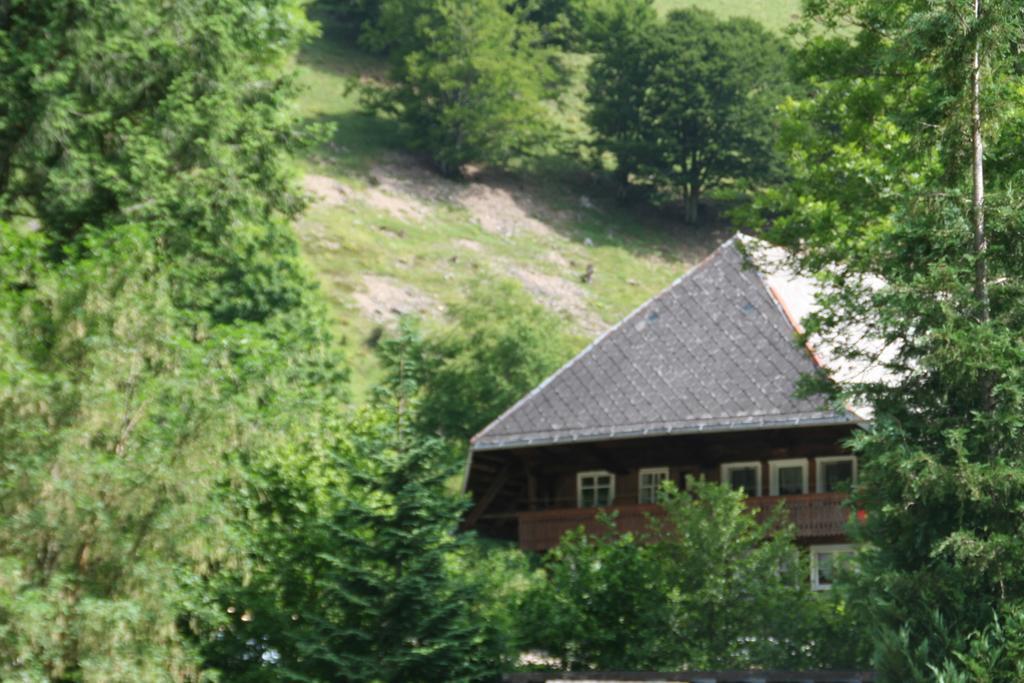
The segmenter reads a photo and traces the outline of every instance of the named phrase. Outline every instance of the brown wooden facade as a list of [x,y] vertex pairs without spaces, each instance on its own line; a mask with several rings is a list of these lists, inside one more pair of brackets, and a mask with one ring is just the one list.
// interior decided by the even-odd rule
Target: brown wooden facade
[[[618,524],[622,530],[640,530],[648,514],[658,514],[658,507],[638,500],[641,468],[667,468],[670,479],[683,487],[687,475],[719,482],[723,464],[758,462],[761,468],[760,491],[749,499],[750,505],[766,511],[783,501],[797,530],[797,539],[802,545],[843,543],[849,513],[843,493],[819,493],[817,459],[849,454],[843,444],[855,427],[843,425],[695,434],[552,445],[501,450],[476,451],[472,455],[465,485],[474,502],[463,526],[477,529],[483,534],[517,541],[523,549],[542,551],[555,546],[563,533],[580,526],[597,531],[596,508],[580,506],[577,474],[601,469],[615,475],[614,497],[609,507],[619,511]],[[807,463],[807,492],[799,495],[771,496],[771,462],[804,459]]]

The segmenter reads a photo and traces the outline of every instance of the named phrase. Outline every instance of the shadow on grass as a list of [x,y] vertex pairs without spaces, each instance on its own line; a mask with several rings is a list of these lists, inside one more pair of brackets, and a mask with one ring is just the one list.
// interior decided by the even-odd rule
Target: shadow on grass
[[657,252],[667,258],[704,251],[720,242],[734,230],[727,222],[717,218],[702,219],[697,225],[689,225],[683,220],[681,208],[672,206],[660,207],[651,204],[646,197],[625,190],[609,175],[589,167],[577,157],[555,156],[537,160],[523,176],[523,182],[533,196],[548,205],[575,208],[580,218],[575,227],[581,232],[583,241],[588,237],[596,245],[621,243],[636,251]]
[[468,179],[454,179],[440,175],[426,159],[409,151],[409,145],[397,122],[358,111],[310,116],[307,121],[333,125],[334,133],[311,160],[326,174],[355,176],[372,185],[378,182],[377,174],[384,173],[397,177],[403,187],[420,199],[460,205],[458,197],[488,190],[505,193],[522,213],[548,226],[565,239],[592,247],[619,247],[639,256],[658,256],[668,261],[692,261],[695,255],[701,256],[734,231],[725,221],[710,221],[695,225],[685,225],[678,210],[655,207],[639,198],[622,196],[612,180],[583,166],[579,160],[563,157],[546,158],[516,170],[484,169]]
[[320,28],[319,38],[303,46],[299,55],[299,63],[317,68],[327,67],[336,74],[344,76],[370,76],[378,78],[386,77],[388,70],[388,62],[385,56],[372,54],[360,48],[358,44],[358,27],[340,19],[331,11],[322,7],[320,3],[310,8],[309,17],[317,22]]
[[402,153],[405,149],[398,123],[359,111],[350,111],[337,114],[323,114],[307,117],[306,121],[315,124],[326,124],[334,127],[331,136],[317,151],[312,160],[321,168],[330,173],[368,175],[373,165],[384,157]]

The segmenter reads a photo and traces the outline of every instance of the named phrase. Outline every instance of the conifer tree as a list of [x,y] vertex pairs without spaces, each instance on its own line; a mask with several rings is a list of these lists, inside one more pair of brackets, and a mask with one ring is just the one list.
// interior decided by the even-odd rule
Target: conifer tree
[[264,321],[280,310],[295,310],[305,305],[309,283],[296,266],[294,241],[285,222],[303,206],[287,159],[310,139],[292,106],[297,86],[288,60],[314,29],[304,15],[303,0],[215,1],[102,0],[84,5],[76,0],[0,4],[0,218],[32,221],[50,238],[49,255],[55,260],[66,258],[65,247],[83,239],[88,227],[101,228],[130,223],[153,231],[166,258],[174,258],[181,271],[172,279],[175,305],[197,312],[201,322]]
[[465,501],[448,486],[457,468],[442,440],[416,432],[417,361],[409,332],[384,342],[398,369],[393,381],[379,390],[372,406],[327,424],[323,432],[263,473],[274,495],[252,509],[251,519],[264,528],[252,550],[259,560],[249,586],[229,582],[223,594],[234,615],[227,630],[206,645],[208,659],[235,679],[258,680],[292,679],[364,682],[433,682],[489,680],[507,661],[512,644],[501,609],[492,607],[493,594],[505,590],[490,576],[472,571],[467,538],[454,535]]
[[288,155],[309,140],[293,107],[292,59],[299,43],[312,32],[301,0],[59,1],[0,3],[0,218],[15,222],[0,231],[0,470],[0,678],[91,680],[189,680],[204,668],[191,638],[204,623],[215,637],[224,612],[212,608],[207,582],[236,563],[252,530],[234,516],[256,486],[255,464],[270,460],[297,425],[334,411],[332,400],[345,380],[311,279],[303,271],[287,219],[302,206]]
[[237,378],[228,359],[237,339],[221,338],[212,344],[196,343],[180,325],[170,298],[170,286],[144,230],[136,228],[110,232],[82,246],[93,254],[55,267],[42,265],[43,238],[0,226],[0,473],[0,680],[184,680],[195,676],[202,665],[179,629],[179,619],[190,610],[205,613],[187,578],[228,557],[232,533],[215,492],[220,482],[234,474],[224,454],[245,441],[244,417],[252,408],[232,390]]
[[815,97],[789,106],[786,135],[794,181],[768,201],[779,217],[771,234],[798,249],[801,265],[827,285],[822,311],[807,321],[810,335],[848,359],[871,364],[885,372],[864,373],[842,387],[841,394],[874,407],[874,424],[853,441],[864,462],[857,500],[868,510],[862,573],[853,594],[863,596],[880,631],[874,659],[884,681],[933,681],[941,669],[954,676],[970,643],[994,623],[1014,622],[1024,596],[1024,551],[1019,501],[1024,499],[1024,374],[1024,293],[1022,205],[1017,191],[1024,169],[1019,152],[1022,15],[1019,3],[999,0],[954,3],[823,0],[807,3],[806,42],[798,61]]

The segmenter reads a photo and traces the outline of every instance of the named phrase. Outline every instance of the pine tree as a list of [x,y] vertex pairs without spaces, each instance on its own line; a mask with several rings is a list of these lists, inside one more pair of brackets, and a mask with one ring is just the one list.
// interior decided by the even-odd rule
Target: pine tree
[[[233,614],[227,629],[205,646],[208,660],[235,680],[321,680],[363,682],[436,682],[489,680],[507,661],[513,646],[503,605],[494,605],[492,596],[508,589],[469,566],[474,555],[466,537],[454,535],[466,502],[449,488],[457,468],[444,441],[416,431],[417,363],[409,330],[386,343],[398,369],[393,381],[379,390],[373,405],[341,418],[327,421],[317,433],[295,434],[294,449],[265,464],[261,472],[263,500],[253,502],[248,516],[259,529],[249,550],[253,558],[248,582],[228,581],[222,585],[222,601]],[[485,564],[501,569],[501,564],[485,559]]]
[[314,28],[305,18],[302,0],[214,1],[104,0],[83,4],[75,0],[0,4],[0,218],[34,222],[50,239],[49,254],[56,261],[67,257],[66,247],[84,239],[89,227],[104,228],[127,223],[145,227],[159,237],[164,256],[180,262],[172,293],[177,306],[195,311],[201,322],[264,321],[280,311],[305,306],[309,283],[289,255],[298,254],[286,221],[302,207],[302,198],[293,181],[289,154],[304,148],[310,139],[292,106],[297,84],[288,61]]
[[0,227],[0,428],[0,678],[99,680],[184,680],[202,675],[196,640],[217,636],[225,612],[213,603],[210,587],[237,567],[251,531],[238,511],[261,494],[255,472],[278,457],[298,425],[332,412],[345,378],[311,279],[303,270],[287,219],[302,207],[289,155],[310,140],[293,107],[295,50],[312,31],[301,0],[57,1],[0,3],[0,222],[10,218],[17,227]]
[[795,181],[768,203],[780,214],[772,234],[799,249],[801,265],[829,287],[822,312],[808,320],[808,332],[843,356],[887,369],[887,375],[865,374],[843,387],[844,397],[873,405],[875,423],[853,441],[864,462],[857,502],[868,510],[862,573],[855,593],[864,596],[880,629],[875,662],[885,681],[934,680],[938,668],[956,668],[968,641],[992,623],[994,615],[1013,615],[1024,596],[1024,551],[1019,501],[1024,497],[1024,451],[1020,448],[1024,416],[1024,293],[1022,205],[1016,189],[1024,170],[1019,153],[1022,14],[1018,2],[950,3],[823,0],[807,4],[809,18],[800,63],[815,98],[790,106],[786,135]]

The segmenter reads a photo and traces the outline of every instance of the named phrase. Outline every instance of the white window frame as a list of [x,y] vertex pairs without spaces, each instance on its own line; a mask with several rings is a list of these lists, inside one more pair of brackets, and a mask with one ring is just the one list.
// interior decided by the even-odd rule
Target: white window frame
[[729,477],[729,473],[734,470],[754,468],[756,472],[756,488],[755,497],[761,496],[763,491],[762,484],[762,463],[759,461],[748,461],[744,462],[722,463],[720,469],[720,474],[721,482],[731,487],[731,482]]
[[608,476],[610,478],[609,493],[609,501],[608,505],[612,505],[615,499],[616,485],[616,478],[614,474],[606,470],[591,470],[577,473],[576,487],[577,495],[577,508],[583,508],[583,493],[582,480],[586,477]]
[[844,461],[852,461],[852,477],[851,486],[856,484],[858,479],[858,466],[857,457],[853,455],[840,455],[836,456],[817,457],[815,462],[816,472],[816,493],[825,493],[824,465]]
[[[644,475],[661,475],[664,481],[669,479],[669,467],[655,467],[653,468],[639,468],[637,478],[637,502],[641,504],[647,504],[642,501],[644,489],[643,479]],[[658,491],[660,488],[660,481],[653,492],[653,499],[648,502],[652,504],[657,502]]]
[[822,584],[819,582],[818,567],[818,554],[823,553],[830,553],[836,555],[855,552],[856,546],[849,544],[831,544],[827,545],[812,545],[809,547],[810,557],[810,570],[811,588],[815,591],[831,590],[832,584]]
[[801,494],[807,494],[809,491],[809,460],[805,458],[803,459],[793,459],[775,460],[769,461],[769,495],[774,496],[780,496],[778,475],[780,469],[798,466],[802,469],[802,487]]

